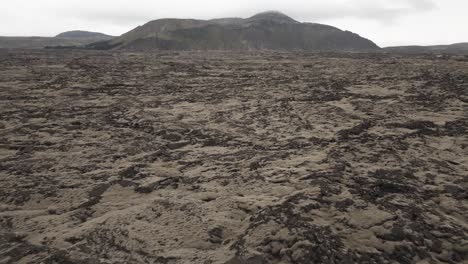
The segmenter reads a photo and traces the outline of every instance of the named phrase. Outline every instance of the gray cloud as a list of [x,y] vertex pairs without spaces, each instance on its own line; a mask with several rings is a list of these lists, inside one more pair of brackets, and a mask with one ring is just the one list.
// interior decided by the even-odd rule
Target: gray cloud
[[71,18],[89,20],[119,24],[142,22],[158,18],[169,17],[213,18],[225,16],[234,16],[247,17],[257,12],[268,10],[277,10],[282,11],[294,17],[312,22],[316,20],[346,17],[351,17],[371,19],[383,22],[396,19],[400,16],[434,9],[436,5],[430,0],[394,0],[390,5],[389,1],[377,0],[331,0],[327,1],[301,0],[280,1],[276,0],[257,0],[217,1],[213,0],[189,1],[175,0],[163,3],[159,1],[142,0],[126,1],[93,1],[85,0],[81,1],[73,0],[66,1],[42,0],[50,4],[45,6],[52,9],[64,18]]
[[[378,0],[330,0],[326,2],[313,0],[291,0],[287,1],[271,0],[248,0],[226,1],[204,0],[191,2],[180,0],[175,0],[161,4],[160,1],[143,0],[125,1],[117,0],[108,5],[109,1],[100,1],[99,4],[83,5],[82,1],[70,0],[65,4],[58,4],[54,6],[56,13],[60,15],[63,20],[72,19],[82,22],[83,27],[89,25],[88,30],[105,31],[110,34],[119,35],[135,27],[154,19],[171,17],[209,19],[223,17],[248,17],[256,13],[268,10],[279,10],[300,21],[307,22],[324,22],[335,19],[349,18],[368,19],[384,24],[392,23],[402,16],[429,11],[435,8],[435,4],[430,0],[394,0],[389,6],[388,1]],[[68,30],[64,28],[55,32]]]
[[388,1],[380,1],[359,0],[355,1],[333,1],[329,4],[310,9],[299,9],[291,8],[290,13],[304,21],[314,21],[349,17],[354,18],[374,20],[383,23],[391,22],[402,16],[429,11],[435,9],[436,7],[435,3],[429,0],[414,0],[394,1],[392,5],[388,5]]

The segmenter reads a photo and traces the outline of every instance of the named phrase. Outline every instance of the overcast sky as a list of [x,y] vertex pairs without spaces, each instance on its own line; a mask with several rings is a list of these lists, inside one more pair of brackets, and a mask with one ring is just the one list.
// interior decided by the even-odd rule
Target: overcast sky
[[297,0],[191,0],[16,0],[2,0],[0,18],[0,36],[52,36],[64,31],[77,29],[101,32],[113,35],[120,35],[151,20],[170,17],[175,18],[193,18],[206,19],[224,17],[248,17],[258,12],[272,10],[280,11],[301,22],[314,22],[328,24],[352,31],[372,40],[381,46],[419,44],[423,45],[468,42],[468,0]]

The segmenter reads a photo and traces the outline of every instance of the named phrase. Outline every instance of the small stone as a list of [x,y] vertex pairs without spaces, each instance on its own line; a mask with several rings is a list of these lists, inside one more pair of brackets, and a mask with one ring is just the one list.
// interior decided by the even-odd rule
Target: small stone
[[269,180],[271,183],[275,183],[279,184],[280,183],[284,183],[289,182],[289,179],[287,177],[283,176],[281,177],[273,178]]
[[190,141],[182,141],[180,142],[176,142],[170,143],[166,146],[170,149],[173,150],[181,148],[186,146],[190,144]]
[[218,194],[211,192],[207,192],[203,193],[200,193],[198,196],[199,199],[203,201],[208,202],[215,200],[218,198]]
[[442,253],[437,256],[437,260],[438,259],[445,262],[450,262],[452,254],[448,251],[444,250]]
[[6,241],[14,242],[22,241],[27,235],[25,233],[17,232],[7,232],[9,233],[4,233],[3,235]]
[[155,190],[158,189],[163,188],[169,185],[178,181],[178,178],[170,178],[159,177],[155,177],[148,179],[139,185],[135,190],[136,192],[143,193],[150,193]]
[[47,212],[52,215],[54,215],[58,214],[58,208],[54,206],[50,206],[47,208]]
[[288,256],[290,254],[290,250],[289,248],[285,248],[283,247],[280,251],[279,255],[280,254],[282,256]]
[[163,137],[167,140],[174,141],[174,142],[179,141],[183,138],[182,137],[180,134],[176,133],[169,133],[171,134],[167,134]]
[[293,253],[292,256],[291,256],[293,260],[297,262],[301,260],[306,255],[306,251],[304,249],[298,248],[300,249],[296,249]]
[[458,245],[454,247],[454,250],[459,253],[462,254],[468,254],[468,243],[467,243],[463,245]]
[[275,241],[271,243],[270,242],[271,249],[271,253],[276,256],[279,255],[280,251],[283,249],[283,245],[279,242]]

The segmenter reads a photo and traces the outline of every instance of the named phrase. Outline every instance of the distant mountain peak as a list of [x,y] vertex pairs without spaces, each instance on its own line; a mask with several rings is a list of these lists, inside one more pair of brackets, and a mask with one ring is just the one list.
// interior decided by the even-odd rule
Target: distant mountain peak
[[54,37],[0,37],[0,49],[5,48],[9,49],[12,48],[35,49],[42,48],[79,47],[83,47],[83,46],[98,42],[104,42],[109,41],[115,37],[104,34],[96,32],[92,32],[79,30],[74,30],[61,33]]
[[286,14],[280,11],[274,10],[267,10],[269,11],[265,11],[255,14],[254,16],[268,15],[279,16],[284,16],[289,17]]
[[110,41],[92,44],[87,47],[94,49],[113,49],[146,51],[147,50],[280,50],[341,50],[356,51],[379,50],[378,46],[371,41],[351,32],[343,31],[335,27],[312,23],[301,23],[278,11],[270,11],[257,14],[247,19],[239,18],[221,18],[209,20],[185,19],[160,19],[152,21],[136,28]]
[[463,43],[458,43],[446,45],[419,46],[418,45],[406,46],[401,46],[387,47],[383,49],[387,52],[393,53],[408,54],[453,54],[468,55],[468,42]]
[[263,12],[256,14],[248,19],[248,20],[253,21],[262,20],[266,20],[273,21],[281,23],[300,23],[283,13],[278,11],[265,11],[267,12]]
[[109,39],[113,37],[102,33],[94,32],[79,30],[71,30],[73,31],[68,31],[61,33],[54,37],[61,38],[78,38],[76,39],[85,38],[94,38]]

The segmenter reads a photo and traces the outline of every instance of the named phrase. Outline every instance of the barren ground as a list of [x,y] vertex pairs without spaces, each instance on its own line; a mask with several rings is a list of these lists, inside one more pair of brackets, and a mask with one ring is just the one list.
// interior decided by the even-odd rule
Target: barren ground
[[217,263],[221,264],[266,263],[467,263],[468,241],[468,57],[403,57],[363,54],[174,52],[139,54],[72,51],[0,51],[0,263]]

